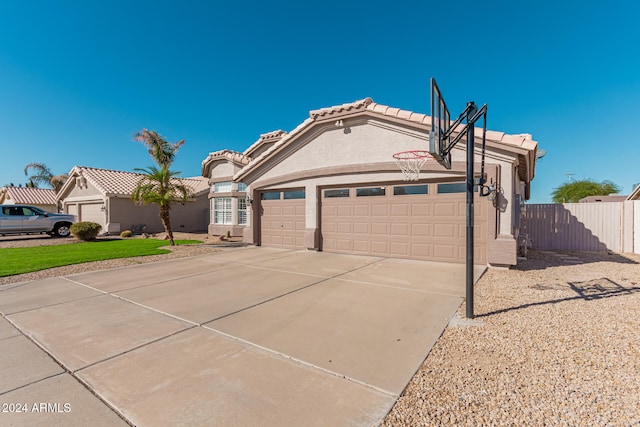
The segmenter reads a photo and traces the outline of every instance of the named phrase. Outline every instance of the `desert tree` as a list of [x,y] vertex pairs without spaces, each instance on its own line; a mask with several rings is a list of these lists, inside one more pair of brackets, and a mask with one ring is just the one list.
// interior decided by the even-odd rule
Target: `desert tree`
[[[26,165],[24,169],[25,176],[30,177],[27,186],[36,188],[40,185],[51,186],[57,194],[65,183],[68,178],[67,174],[54,175],[50,168],[43,163],[32,162]],[[29,175],[30,169],[32,172],[30,176]]]
[[597,182],[592,180],[586,179],[587,180],[571,181],[566,183],[553,190],[552,195],[552,201],[555,203],[574,203],[585,197],[592,196],[616,194],[620,192],[620,187],[610,181]]

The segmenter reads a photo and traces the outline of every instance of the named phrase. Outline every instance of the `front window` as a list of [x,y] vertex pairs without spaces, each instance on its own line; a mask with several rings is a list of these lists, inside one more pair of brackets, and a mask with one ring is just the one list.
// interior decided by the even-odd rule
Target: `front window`
[[238,224],[241,225],[246,225],[247,223],[247,200],[244,198],[238,198]]
[[213,191],[216,192],[231,192],[232,190],[232,183],[230,182],[218,182],[220,183],[215,183],[213,186]]
[[214,224],[232,224],[232,198],[228,197],[222,197],[220,198],[214,198],[213,220]]
[[246,184],[242,182],[238,182],[237,185],[237,190],[240,192],[245,192],[247,188],[247,186]]

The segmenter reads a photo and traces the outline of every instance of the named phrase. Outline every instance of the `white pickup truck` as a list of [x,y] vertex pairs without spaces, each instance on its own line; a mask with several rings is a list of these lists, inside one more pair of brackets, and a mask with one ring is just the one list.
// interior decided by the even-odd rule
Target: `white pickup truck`
[[53,236],[66,237],[70,235],[70,227],[76,220],[75,215],[51,213],[45,211],[37,207],[25,205],[0,205],[0,235],[13,234],[25,234],[46,233]]

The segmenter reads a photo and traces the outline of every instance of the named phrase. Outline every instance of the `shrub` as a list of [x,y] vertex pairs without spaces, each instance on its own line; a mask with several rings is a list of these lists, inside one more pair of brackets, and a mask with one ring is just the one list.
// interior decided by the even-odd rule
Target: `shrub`
[[80,240],[86,241],[95,240],[102,228],[102,225],[92,222],[79,222],[71,225],[70,230],[71,234],[75,237]]
[[133,234],[131,230],[125,230],[121,232],[120,237],[125,238],[133,237],[132,236]]

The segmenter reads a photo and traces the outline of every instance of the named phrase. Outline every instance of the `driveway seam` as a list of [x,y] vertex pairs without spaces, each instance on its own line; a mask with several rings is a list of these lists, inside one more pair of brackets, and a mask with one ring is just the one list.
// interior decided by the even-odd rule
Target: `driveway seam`
[[[82,283],[72,279],[68,276],[60,276],[60,277],[73,283],[87,287],[91,289],[99,291],[107,294],[111,294],[115,292],[127,291],[135,289],[140,289],[146,287],[152,286],[177,280],[192,278],[212,273],[212,271],[201,273],[185,276],[181,276],[179,279],[173,278],[159,281],[148,284],[133,287],[129,288],[121,289],[114,291],[105,291],[87,284]],[[230,266],[215,271],[215,272],[220,271],[227,270],[234,267]],[[126,268],[125,266],[120,268]]]
[[252,342],[221,331],[205,325],[201,325],[202,328],[219,334],[233,340],[241,342],[246,345],[257,348],[261,350],[295,362],[302,365],[318,370],[336,377],[342,378],[348,381],[361,385],[379,392],[386,395],[397,399],[400,395],[383,389],[373,385],[336,372],[305,361],[292,356],[258,344]]
[[[379,259],[372,262],[332,276],[320,276],[308,275],[311,277],[317,277],[321,279],[315,282],[273,297],[263,301],[259,302],[247,307],[244,307],[231,313],[203,322],[202,324],[210,323],[242,312],[281,298],[317,285],[330,280],[336,279],[342,275],[347,274],[381,261],[383,259]],[[277,270],[266,268],[261,269],[277,271],[284,273],[297,274],[301,274],[283,270]],[[262,267],[253,267],[257,269]]]
[[386,288],[401,290],[407,291],[411,291],[428,294],[436,294],[446,296],[450,296],[464,298],[464,297],[455,294],[437,291],[426,290],[422,289],[409,288],[401,286],[396,286],[386,285],[364,281],[349,279],[340,278],[339,280],[347,282],[368,285]]
[[127,354],[147,346],[158,342],[176,335],[190,330],[198,327],[198,325],[193,325],[188,327],[174,332],[144,343],[126,350],[119,353],[100,360],[87,365],[72,371],[74,374],[81,371],[94,366]]
[[72,371],[57,358],[42,344],[34,337],[24,332],[19,326],[9,319],[5,317],[6,320],[10,323],[26,338],[34,344],[50,358],[55,363],[64,371],[59,374],[54,375],[54,376],[66,373],[68,374],[77,381],[88,391],[101,402],[111,410],[120,418],[129,425],[135,427],[135,425],[131,422],[113,405],[108,402],[99,394]]
[[63,371],[55,374],[50,375],[20,386],[14,388],[10,390],[8,390],[4,392],[0,392],[0,396],[13,392],[38,383],[46,380],[52,378],[69,373],[67,371],[63,369]]
[[9,313],[1,312],[3,316],[11,316],[17,314],[26,313],[32,311],[38,310],[44,308],[48,308],[73,302],[90,299],[102,296],[104,295],[90,295],[92,296],[83,297],[57,303],[50,304],[26,309],[19,311]]

